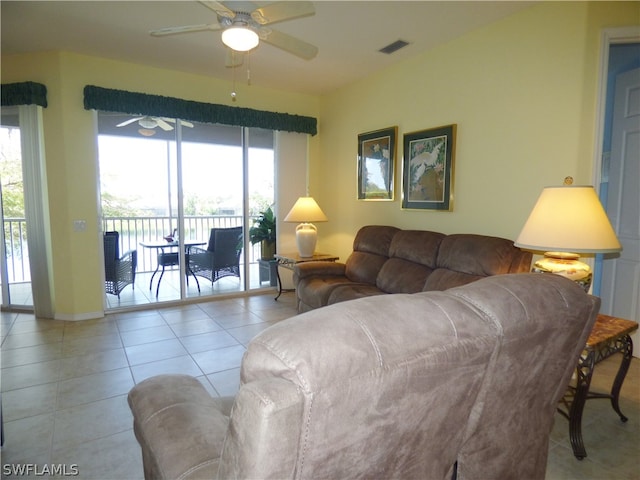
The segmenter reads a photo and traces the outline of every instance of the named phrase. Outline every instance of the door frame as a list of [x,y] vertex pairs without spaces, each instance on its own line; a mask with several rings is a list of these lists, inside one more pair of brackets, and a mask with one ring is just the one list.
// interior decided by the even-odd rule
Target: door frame
[[[606,114],[609,73],[609,63],[610,47],[614,45],[636,43],[640,43],[640,25],[630,27],[624,27],[604,29],[602,33],[600,52],[598,78],[598,89],[595,122],[595,141],[593,154],[594,156],[592,176],[592,182],[601,197],[603,157]],[[596,256],[594,268],[594,293],[600,294],[602,260],[601,256]],[[600,198],[603,204],[604,200]]]
[[[598,79],[598,91],[596,117],[596,125],[593,170],[592,175],[593,183],[597,188],[599,195],[602,178],[602,171],[605,125],[605,115],[607,103],[608,78],[610,46],[618,44],[640,43],[640,26],[605,29],[602,34],[600,52]],[[632,335],[632,338],[636,343],[640,343],[640,334],[637,332]],[[601,283],[597,286],[599,295],[602,284]],[[596,268],[601,268],[601,263],[596,262]],[[597,278],[601,279],[599,272],[595,272]],[[639,352],[634,352],[635,357],[639,357]]]
[[598,93],[596,109],[596,126],[594,152],[593,172],[592,173],[593,184],[599,189],[602,177],[602,157],[604,142],[605,116],[607,97],[608,80],[609,58],[610,45],[632,43],[640,43],[640,26],[632,26],[630,27],[625,27],[604,29],[601,40],[598,79]]

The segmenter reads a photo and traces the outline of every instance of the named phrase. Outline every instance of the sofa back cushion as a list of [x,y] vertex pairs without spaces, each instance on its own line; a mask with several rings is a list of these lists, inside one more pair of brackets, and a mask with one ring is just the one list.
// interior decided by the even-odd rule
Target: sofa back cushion
[[345,276],[351,281],[361,283],[376,284],[376,279],[380,270],[388,258],[390,245],[395,234],[400,231],[398,228],[390,226],[381,226],[372,225],[362,227],[357,233],[353,243],[353,251],[346,262]]
[[503,479],[544,479],[546,470],[549,440],[558,403],[566,391],[577,361],[598,314],[600,303],[599,298],[588,295],[574,282],[558,275],[532,273],[493,276],[460,288],[450,289],[446,293],[463,298],[476,306],[480,312],[498,323],[501,333],[501,339],[466,429],[465,436],[458,458],[458,478],[468,480]]
[[431,292],[428,296],[396,295],[375,296],[329,306],[280,322],[259,334],[249,345],[241,366],[241,385],[232,414],[220,462],[219,478],[337,479],[342,478],[445,478],[453,466],[468,417],[498,341],[498,332],[493,322],[479,315],[473,306],[444,292]]
[[433,272],[427,279],[423,287],[423,291],[436,290],[444,290],[449,288],[466,284],[484,277],[501,274],[527,272],[530,267],[532,254],[515,247],[512,241],[503,238],[472,234],[452,234],[443,238],[437,255],[436,266]]
[[438,254],[439,246],[445,235],[437,232],[412,230],[400,230],[394,236],[389,247],[389,258],[381,268],[376,280],[376,284],[379,289],[387,293],[414,293],[419,292],[423,289],[426,279],[436,267],[436,261]]

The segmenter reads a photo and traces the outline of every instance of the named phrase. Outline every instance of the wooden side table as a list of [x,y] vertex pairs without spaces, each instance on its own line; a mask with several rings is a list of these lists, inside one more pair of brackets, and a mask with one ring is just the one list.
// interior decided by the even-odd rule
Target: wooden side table
[[292,271],[296,263],[300,263],[314,261],[326,261],[333,262],[337,261],[340,257],[330,254],[316,253],[311,257],[302,257],[297,253],[284,253],[282,254],[276,254],[274,257],[277,263],[276,274],[277,272],[278,294],[275,298],[276,302],[283,292],[290,291],[282,288],[282,283],[279,272],[279,268],[284,268]]
[[[607,315],[599,314],[588,339],[585,348],[578,361],[576,372],[576,385],[569,387],[557,411],[569,420],[569,434],[574,456],[580,460],[587,456],[582,437],[581,424],[583,410],[586,400],[602,398],[610,399],[612,407],[623,423],[629,420],[622,413],[619,407],[619,394],[632,358],[633,344],[629,334],[639,328],[637,322]],[[595,365],[616,353],[622,353],[623,357],[618,371],[609,394],[589,392],[590,383]]]

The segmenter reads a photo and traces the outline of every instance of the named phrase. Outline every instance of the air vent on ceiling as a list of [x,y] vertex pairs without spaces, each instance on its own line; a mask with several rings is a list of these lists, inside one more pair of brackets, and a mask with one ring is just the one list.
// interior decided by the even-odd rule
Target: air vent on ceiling
[[387,54],[391,54],[408,45],[410,43],[403,40],[398,40],[380,49],[379,52]]

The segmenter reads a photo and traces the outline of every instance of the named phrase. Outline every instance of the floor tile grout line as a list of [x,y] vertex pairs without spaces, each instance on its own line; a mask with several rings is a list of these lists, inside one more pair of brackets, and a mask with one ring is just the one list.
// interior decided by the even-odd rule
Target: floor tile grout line
[[48,456],[50,462],[53,456],[54,446],[55,442],[54,441],[56,429],[56,422],[58,415],[58,405],[60,385],[60,379],[58,378],[56,389],[55,397],[53,405],[53,415],[51,435]]
[[[204,377],[217,394],[220,395],[218,391],[208,378],[208,374],[204,372],[204,371],[200,365],[193,356],[179,336],[167,321],[162,314],[162,312],[158,312],[165,323],[170,329],[175,338],[185,350],[188,356],[201,373],[198,377]],[[128,364],[130,373],[134,384],[140,383],[136,379],[132,368],[139,365],[132,365],[127,352],[126,347],[123,347]],[[221,331],[226,331],[226,329],[220,325],[206,312],[198,306],[199,309],[212,321],[221,328]],[[154,363],[153,361],[139,364],[140,365]],[[141,345],[151,344],[156,342],[149,342]],[[118,329],[121,334],[120,326],[118,324]],[[200,334],[195,334],[192,336],[196,336]],[[177,358],[177,356],[169,358]],[[121,336],[121,340],[124,342]],[[239,342],[240,345],[243,345]]]

